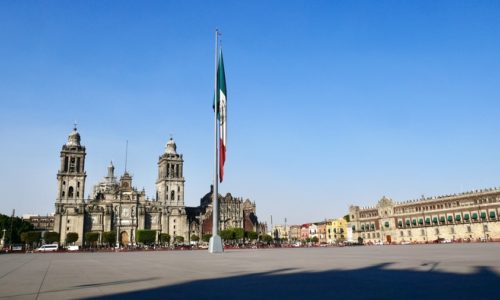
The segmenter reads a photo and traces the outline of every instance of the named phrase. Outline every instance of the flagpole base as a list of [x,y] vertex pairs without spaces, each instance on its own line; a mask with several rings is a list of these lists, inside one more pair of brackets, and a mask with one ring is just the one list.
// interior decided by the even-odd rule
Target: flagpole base
[[209,245],[208,252],[211,253],[222,253],[223,251],[222,239],[221,238],[219,235],[215,235],[211,237],[209,241]]

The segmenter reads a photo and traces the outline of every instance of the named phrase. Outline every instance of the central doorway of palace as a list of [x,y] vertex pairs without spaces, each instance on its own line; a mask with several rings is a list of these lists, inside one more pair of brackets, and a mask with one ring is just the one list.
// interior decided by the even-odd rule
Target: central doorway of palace
[[392,241],[391,235],[387,235],[386,238],[386,240],[390,245]]

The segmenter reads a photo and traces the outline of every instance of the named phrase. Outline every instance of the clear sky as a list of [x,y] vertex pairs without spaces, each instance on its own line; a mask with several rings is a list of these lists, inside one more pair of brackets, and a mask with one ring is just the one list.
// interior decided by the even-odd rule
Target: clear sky
[[186,205],[196,206],[211,184],[213,171],[213,120],[214,28],[221,28],[228,92],[228,148],[225,177],[220,191],[256,201],[259,220],[269,222],[272,214],[274,223],[302,223],[343,216],[351,203],[363,206],[374,205],[384,195],[400,201],[500,185],[500,1],[104,1],[6,1],[0,3],[0,213],[9,214],[14,207],[17,213],[51,214],[54,209],[59,152],[76,119],[87,153],[86,168],[87,174],[86,195],[106,173],[106,167],[112,159],[118,174],[123,175],[126,139],[129,143],[128,169],[134,175],[134,185],[154,196],[158,160],[171,133],[185,159]]

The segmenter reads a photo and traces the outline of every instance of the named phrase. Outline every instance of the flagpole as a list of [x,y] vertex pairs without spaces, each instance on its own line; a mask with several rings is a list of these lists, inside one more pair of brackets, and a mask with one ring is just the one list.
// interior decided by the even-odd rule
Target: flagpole
[[219,210],[218,209],[218,161],[218,127],[217,116],[219,107],[217,107],[218,103],[217,88],[217,79],[218,57],[218,40],[219,32],[216,28],[215,35],[215,60],[214,93],[214,136],[215,140],[214,145],[214,174],[213,193],[212,200],[213,198],[212,213],[213,217],[212,232],[212,236],[209,242],[209,253],[222,253],[223,249],[221,237],[218,234],[219,215],[218,214]]

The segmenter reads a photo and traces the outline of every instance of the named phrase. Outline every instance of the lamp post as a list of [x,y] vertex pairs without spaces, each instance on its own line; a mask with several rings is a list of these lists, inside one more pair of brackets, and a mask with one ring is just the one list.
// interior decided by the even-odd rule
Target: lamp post
[[121,205],[118,206],[117,216],[116,221],[117,219],[116,226],[116,249],[119,249],[120,245],[119,241],[120,225],[120,219],[121,209]]
[[4,227],[3,232],[1,243],[1,247],[3,250],[3,248],[5,244],[5,240],[6,230]]

